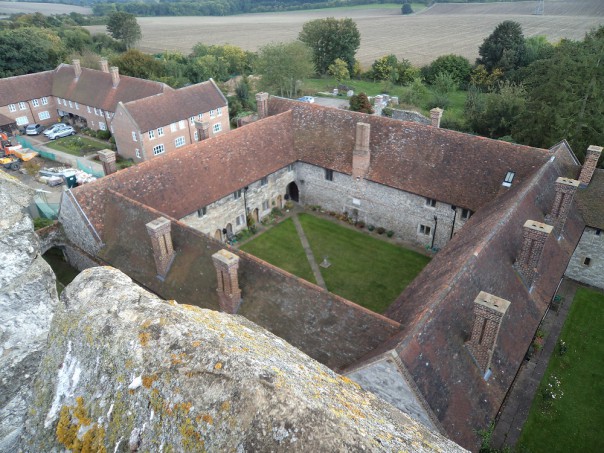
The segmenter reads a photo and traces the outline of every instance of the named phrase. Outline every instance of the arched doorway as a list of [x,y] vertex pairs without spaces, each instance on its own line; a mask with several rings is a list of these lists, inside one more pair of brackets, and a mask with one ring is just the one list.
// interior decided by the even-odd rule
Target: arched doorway
[[229,222],[226,226],[226,232],[227,236],[228,236],[232,235],[233,231],[232,224],[230,223]]
[[255,208],[252,213],[253,218],[256,223],[259,222],[259,209],[257,208]]
[[219,240],[217,241],[222,241],[222,234],[220,229],[217,229],[214,234],[214,239]]
[[276,199],[276,204],[277,208],[281,209],[283,207],[282,202],[282,197],[280,194]]
[[286,195],[289,196],[289,199],[295,202],[299,202],[299,192],[297,184],[294,182],[292,182],[287,186],[286,191]]

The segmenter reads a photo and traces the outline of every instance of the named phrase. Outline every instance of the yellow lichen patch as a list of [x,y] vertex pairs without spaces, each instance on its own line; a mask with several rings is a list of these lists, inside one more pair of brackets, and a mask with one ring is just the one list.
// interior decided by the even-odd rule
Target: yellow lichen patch
[[141,323],[141,327],[142,329],[146,329],[152,325],[153,324],[153,320],[149,319],[147,320],[146,320]]
[[226,401],[221,404],[221,410],[224,411],[229,411],[231,407],[231,406],[230,402]]
[[204,442],[200,433],[196,431],[193,422],[190,418],[186,418],[180,426],[179,428],[182,438],[182,446],[184,451],[199,452],[205,451]]
[[82,426],[89,426],[91,422],[86,410],[82,397],[76,397],[76,406],[63,406],[61,409],[59,419],[56,430],[56,435],[57,441],[70,450],[75,453],[106,453],[106,448],[104,444],[105,438],[105,429],[101,426],[95,423],[92,427],[87,430],[82,439],[78,438],[78,432]]
[[133,366],[133,361],[131,359],[127,359],[124,364],[124,367],[127,369],[131,369]]
[[205,414],[201,417],[203,421],[210,425],[213,425],[213,420],[212,416],[208,414]]
[[186,360],[188,357],[186,353],[182,353],[176,354],[172,353],[171,356],[171,364],[174,365],[182,364],[184,360]]
[[341,376],[340,374],[339,379],[341,380],[347,384],[355,386],[355,387],[360,389],[361,387],[360,385],[352,380],[345,376]]
[[151,338],[150,334],[151,333],[142,331],[140,332],[139,333],[139,341],[142,346],[145,347],[148,345],[149,341]]
[[146,388],[151,388],[153,382],[157,380],[157,375],[149,375],[147,376],[143,376],[142,379],[142,385]]
[[90,425],[91,421],[87,416],[87,412],[84,406],[84,401],[82,396],[76,398],[76,406],[73,412],[73,415],[78,418],[81,425],[86,426]]
[[175,306],[179,305],[178,304],[175,300],[167,300],[166,302],[170,305]]
[[200,341],[193,341],[192,344],[193,347],[198,347],[203,343]]
[[223,365],[221,362],[217,362],[214,367],[214,369],[218,370],[222,369]]

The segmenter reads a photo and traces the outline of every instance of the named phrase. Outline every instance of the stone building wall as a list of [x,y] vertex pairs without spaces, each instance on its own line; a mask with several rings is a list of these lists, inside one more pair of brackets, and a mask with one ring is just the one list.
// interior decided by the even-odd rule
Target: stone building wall
[[96,256],[103,245],[100,238],[77,203],[77,202],[70,191],[65,191],[62,196],[58,220],[61,224],[67,238],[78,247],[82,249],[90,255]]
[[576,248],[572,256],[565,274],[568,277],[589,285],[604,289],[604,231],[590,227],[586,227]]
[[[363,179],[355,179],[349,175],[333,171],[333,181],[326,180],[326,169],[305,163],[296,163],[296,181],[300,190],[300,202],[306,205],[319,205],[328,211],[346,212],[360,220],[378,227],[382,227],[395,232],[395,237],[423,246],[431,245],[436,222],[436,231],[434,247],[442,248],[450,239],[455,215],[455,233],[466,223],[463,214],[470,214],[467,210],[456,208],[457,215],[450,204],[440,202],[436,200],[432,203],[425,197],[413,194]],[[433,219],[437,216],[437,222]]]

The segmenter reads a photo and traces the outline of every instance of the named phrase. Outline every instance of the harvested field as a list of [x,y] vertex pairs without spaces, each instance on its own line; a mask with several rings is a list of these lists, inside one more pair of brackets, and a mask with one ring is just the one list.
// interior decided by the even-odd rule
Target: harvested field
[[[401,16],[399,7],[387,8],[346,9],[302,11],[282,13],[252,14],[222,17],[147,17],[138,19],[144,36],[139,49],[149,52],[172,50],[188,53],[197,42],[208,44],[232,44],[253,51],[270,42],[288,41],[296,39],[304,22],[323,17],[349,17],[356,21],[361,33],[361,46],[356,56],[364,66],[369,66],[376,58],[390,53],[409,60],[416,65],[425,65],[440,55],[453,53],[465,56],[472,61],[478,56],[478,47],[502,20],[516,20],[523,26],[525,36],[544,35],[553,43],[563,38],[582,39],[587,31],[604,23],[604,0],[570,0],[558,2],[547,1],[545,7],[545,16],[532,15],[537,1],[492,4],[438,4],[415,15]],[[94,32],[104,32],[104,26],[88,27]]]
[[91,8],[70,5],[51,3],[10,2],[0,1],[0,15],[5,16],[18,13],[32,13],[39,12],[46,15],[59,14],[67,14],[71,12],[74,12],[82,14],[91,14]]

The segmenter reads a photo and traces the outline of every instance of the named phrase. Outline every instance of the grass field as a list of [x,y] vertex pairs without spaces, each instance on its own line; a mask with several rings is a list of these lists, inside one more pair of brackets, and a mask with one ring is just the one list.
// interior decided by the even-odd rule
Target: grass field
[[97,151],[107,148],[103,144],[94,140],[79,136],[69,136],[46,143],[45,146],[56,150],[65,152],[77,156],[82,156],[88,153]]
[[82,14],[91,14],[92,12],[91,8],[78,6],[53,3],[14,2],[0,1],[0,15],[7,15],[19,13],[32,13],[39,12],[46,15],[57,14],[67,14],[71,12],[76,12]]
[[[406,58],[416,65],[426,65],[440,55],[453,53],[465,56],[472,61],[478,56],[478,47],[500,22],[507,19],[518,21],[523,27],[525,36],[544,35],[554,42],[562,38],[581,39],[587,31],[604,23],[604,0],[584,0],[579,2],[546,2],[546,14],[542,16],[532,15],[536,1],[499,4],[438,4],[417,14],[406,16],[400,15],[400,6],[377,8],[373,6],[278,13],[247,14],[222,17],[143,17],[138,19],[144,36],[140,44],[141,50],[152,52],[175,50],[188,53],[197,42],[208,44],[222,44],[229,43],[254,52],[267,43],[296,40],[304,22],[322,17],[351,18],[356,22],[361,33],[361,46],[356,56],[366,68],[377,58],[391,53],[400,58]],[[94,32],[105,32],[105,27],[101,26],[87,27]]]
[[[320,263],[326,255],[333,266],[320,269],[329,291],[361,305],[375,312],[382,313],[429,262],[429,258],[417,253],[342,226],[330,221],[306,214],[300,214],[299,218],[316,260]],[[315,282],[314,278],[308,278],[312,273],[292,221],[288,219],[240,248],[254,255],[309,281]]]
[[[542,452],[604,452],[604,437],[601,432],[604,421],[604,413],[602,406],[604,389],[604,294],[581,287],[577,292],[560,338],[566,344],[567,352],[560,356],[559,345],[553,354],[530,411],[528,420],[524,427],[517,450],[535,453]],[[556,398],[550,398],[546,392],[548,383],[552,382],[554,376],[559,380],[562,396],[555,390]]]

